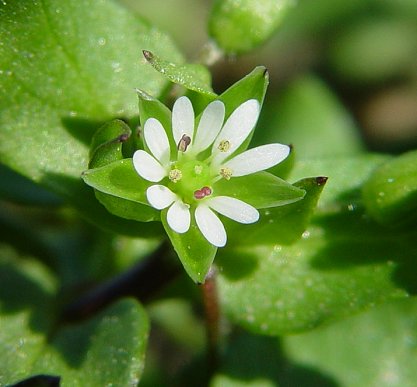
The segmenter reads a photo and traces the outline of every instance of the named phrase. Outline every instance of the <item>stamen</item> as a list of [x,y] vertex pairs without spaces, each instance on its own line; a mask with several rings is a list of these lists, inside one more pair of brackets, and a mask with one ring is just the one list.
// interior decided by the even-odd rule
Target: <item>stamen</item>
[[182,171],[176,168],[170,171],[168,175],[169,179],[173,182],[176,183],[181,180],[182,176]]
[[202,173],[203,169],[204,168],[200,165],[196,165],[194,168],[194,171],[196,175],[200,175]]
[[226,167],[220,169],[220,174],[224,179],[229,180],[232,176],[233,173],[231,169]]
[[185,152],[190,144],[191,143],[191,139],[188,135],[184,134],[183,134],[177,146],[178,150],[182,152]]
[[231,146],[230,141],[226,140],[221,140],[218,146],[218,149],[222,152],[227,152],[230,148]]
[[212,194],[212,189],[209,187],[206,186],[200,189],[201,190],[196,190],[194,193],[195,200],[196,199],[203,199],[203,198]]

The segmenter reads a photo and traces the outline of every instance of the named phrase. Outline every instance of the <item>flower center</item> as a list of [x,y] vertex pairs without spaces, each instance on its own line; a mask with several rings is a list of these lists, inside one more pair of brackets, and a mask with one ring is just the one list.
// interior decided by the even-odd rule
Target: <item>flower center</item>
[[213,182],[213,178],[210,167],[205,162],[194,160],[187,160],[183,158],[174,164],[168,175],[170,181],[169,186],[170,189],[182,198],[185,203],[191,203],[197,199],[199,200],[211,194],[212,192],[211,187]]

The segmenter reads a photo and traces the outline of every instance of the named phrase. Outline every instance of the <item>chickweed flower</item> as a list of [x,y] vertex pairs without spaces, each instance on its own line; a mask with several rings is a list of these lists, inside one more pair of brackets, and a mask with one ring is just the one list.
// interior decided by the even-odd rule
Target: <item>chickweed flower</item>
[[218,181],[222,180],[227,182],[236,177],[249,175],[269,168],[279,163],[289,155],[290,147],[280,144],[268,144],[240,152],[240,148],[252,131],[259,117],[260,107],[258,100],[251,99],[239,105],[225,121],[225,105],[218,100],[212,102],[205,108],[197,125],[195,119],[194,110],[190,100],[184,96],[175,101],[172,112],[172,133],[174,142],[170,141],[160,121],[154,118],[147,119],[143,129],[145,150],[137,150],[133,157],[133,164],[136,171],[143,179],[156,184],[150,186],[146,192],[147,200],[152,207],[159,210],[167,209],[167,223],[172,230],[179,234],[189,231],[193,216],[199,229],[208,242],[217,247],[223,247],[227,241],[226,231],[217,213],[241,223],[248,224],[258,221],[259,213],[257,209],[238,198],[238,192],[232,196],[223,195]]

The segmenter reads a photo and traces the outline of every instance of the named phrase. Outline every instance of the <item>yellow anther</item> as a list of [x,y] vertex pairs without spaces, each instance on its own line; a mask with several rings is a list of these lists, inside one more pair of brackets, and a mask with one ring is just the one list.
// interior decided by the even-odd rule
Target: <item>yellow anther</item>
[[182,177],[182,171],[176,168],[170,171],[168,175],[169,178],[172,182],[177,183]]
[[222,152],[226,152],[230,149],[231,145],[229,141],[227,140],[223,140],[219,142],[218,149]]
[[232,176],[232,170],[229,168],[225,167],[220,169],[220,174],[224,179],[229,180]]

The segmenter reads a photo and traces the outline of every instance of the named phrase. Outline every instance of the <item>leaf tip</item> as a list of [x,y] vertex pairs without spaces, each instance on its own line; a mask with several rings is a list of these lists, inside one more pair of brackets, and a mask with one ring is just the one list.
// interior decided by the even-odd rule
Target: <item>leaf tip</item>
[[147,50],[142,50],[142,52],[145,58],[148,62],[151,62],[152,61],[154,57],[153,53]]
[[150,95],[144,91],[138,88],[135,88],[135,91],[139,97],[145,100],[150,101],[155,99]]
[[322,176],[318,176],[320,177],[316,177],[315,179],[318,186],[322,186],[325,185],[328,179],[328,177]]

